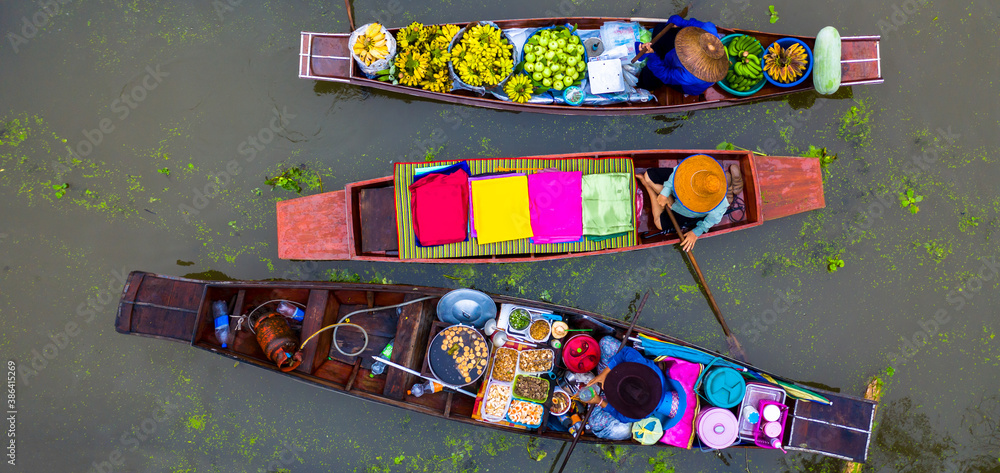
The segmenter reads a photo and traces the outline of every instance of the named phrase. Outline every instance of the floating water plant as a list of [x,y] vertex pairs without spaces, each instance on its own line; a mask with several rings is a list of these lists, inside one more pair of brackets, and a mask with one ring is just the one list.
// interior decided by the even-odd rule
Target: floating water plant
[[905,192],[900,194],[900,204],[902,208],[908,208],[911,214],[916,214],[920,209],[916,204],[923,201],[924,197],[916,194],[913,189],[909,189]]
[[837,154],[829,155],[826,147],[819,148],[812,145],[809,145],[809,150],[802,154],[802,157],[813,157],[819,159],[822,167],[824,168],[838,158]]
[[56,191],[54,196],[58,199],[61,199],[65,194],[68,187],[68,183],[62,183],[64,184],[52,185],[51,184],[51,188]]
[[768,156],[768,154],[762,151],[758,147],[757,151],[752,151],[746,148],[740,147],[732,143],[724,141],[724,142],[719,143],[716,147],[717,150],[738,150],[749,151],[762,156]]
[[779,21],[779,16],[775,9],[774,5],[769,5],[769,10],[770,16],[769,20],[772,25],[778,21]]
[[169,176],[171,172],[170,169],[165,167],[166,168],[164,168],[157,170],[157,172],[164,175]]
[[839,255],[837,256],[831,256],[827,258],[827,268],[828,272],[835,272],[841,268],[845,266],[844,260],[840,259]]
[[272,190],[276,187],[300,194],[302,193],[303,185],[310,189],[319,189],[321,193],[323,189],[321,176],[316,172],[308,169],[296,167],[291,167],[272,178],[266,180],[265,184],[272,186]]

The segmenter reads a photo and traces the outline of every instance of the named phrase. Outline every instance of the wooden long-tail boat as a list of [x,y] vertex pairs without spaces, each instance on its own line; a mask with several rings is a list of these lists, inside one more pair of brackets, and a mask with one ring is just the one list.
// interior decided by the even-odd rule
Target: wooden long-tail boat
[[[283,259],[300,260],[355,260],[389,262],[469,263],[498,263],[549,260],[598,254],[607,254],[675,244],[678,240],[674,233],[659,234],[652,220],[650,196],[643,196],[643,208],[636,222],[634,245],[583,252],[568,251],[543,253],[528,251],[518,254],[431,258],[400,258],[400,230],[397,226],[397,210],[394,176],[347,184],[346,189],[277,202],[278,256]],[[731,164],[738,164],[745,184],[741,199],[744,210],[714,227],[701,237],[711,237],[758,226],[766,221],[825,207],[820,161],[814,158],[761,156],[748,151],[704,150],[642,150],[583,153],[515,158],[529,160],[625,157],[631,159],[637,177],[648,168],[674,167],[681,160],[693,154],[707,154],[719,160],[727,170]],[[642,187],[637,179],[636,188]]]
[[[548,428],[546,420],[532,430],[474,420],[476,400],[449,390],[417,397],[406,393],[420,378],[390,367],[384,375],[369,377],[373,357],[391,340],[395,340],[390,361],[426,375],[431,375],[424,357],[430,340],[445,326],[436,316],[437,301],[450,289],[392,285],[327,282],[263,281],[204,281],[132,271],[122,292],[115,323],[117,332],[180,342],[337,393],[460,423],[562,441],[572,440],[570,434]],[[788,384],[786,403],[789,409],[783,440],[785,448],[822,454],[856,462],[865,462],[874,419],[875,401],[805,386],[670,336],[637,326],[632,332],[690,348]],[[287,299],[305,306],[299,340],[359,309],[387,307],[410,301],[415,302],[398,308],[351,316],[351,322],[361,325],[371,338],[363,353],[353,358],[336,351],[330,330],[323,333],[302,351],[302,362],[293,371],[283,372],[266,357],[253,334],[240,329],[230,346],[224,349],[214,336],[212,305],[218,300],[226,303],[231,314],[247,314],[260,304],[277,299]],[[574,327],[593,329],[596,335],[623,336],[628,326],[620,321],[580,309],[500,295],[490,295],[497,305],[507,303],[553,311]],[[334,342],[348,353],[358,352],[362,335],[355,329],[343,329]],[[792,397],[792,387],[805,388],[827,399],[831,404],[810,402]],[[634,444],[628,441],[606,441],[587,433],[580,440],[589,443]],[[465,388],[473,391],[482,380]]]
[[[438,101],[503,110],[569,115],[629,115],[658,114],[721,107],[768,99],[813,89],[812,80],[808,79],[793,87],[779,87],[769,83],[757,93],[747,97],[739,97],[725,91],[716,84],[699,96],[688,96],[673,88],[664,87],[651,91],[657,101],[589,106],[576,106],[553,104],[514,103],[487,96],[483,97],[468,91],[435,92],[367,78],[352,58],[348,42],[351,33],[324,33],[302,32],[300,42],[299,78],[345,83]],[[879,36],[842,37],[841,67],[843,87],[882,83]],[[494,22],[501,28],[536,28],[554,25],[573,24],[582,29],[599,29],[602,24],[609,21],[634,21],[647,28],[666,22],[666,19],[598,17],[564,17],[503,20]],[[726,35],[735,33],[752,35],[766,47],[777,39],[789,37],[801,40],[813,49],[816,37],[788,35],[719,27],[719,32]],[[398,28],[389,30],[394,36]]]

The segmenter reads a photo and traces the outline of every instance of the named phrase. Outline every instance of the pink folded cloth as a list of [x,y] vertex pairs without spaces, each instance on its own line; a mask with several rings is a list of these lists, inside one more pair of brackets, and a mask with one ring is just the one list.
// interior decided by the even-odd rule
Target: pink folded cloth
[[531,241],[535,244],[549,244],[581,241],[583,233],[582,172],[571,172],[553,171],[528,174],[528,188],[531,223],[534,234]]

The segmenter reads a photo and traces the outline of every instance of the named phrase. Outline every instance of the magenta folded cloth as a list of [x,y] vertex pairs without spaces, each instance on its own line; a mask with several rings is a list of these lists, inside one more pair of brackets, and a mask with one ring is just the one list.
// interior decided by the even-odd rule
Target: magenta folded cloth
[[579,241],[583,236],[582,172],[571,172],[553,171],[528,174],[528,186],[531,223],[534,234],[532,240],[534,244],[553,244]]

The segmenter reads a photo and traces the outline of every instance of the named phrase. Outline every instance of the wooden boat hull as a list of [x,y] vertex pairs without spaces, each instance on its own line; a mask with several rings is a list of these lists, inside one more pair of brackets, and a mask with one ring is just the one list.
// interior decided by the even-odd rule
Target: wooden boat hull
[[[657,98],[656,102],[594,106],[579,106],[511,103],[462,91],[441,93],[368,79],[352,59],[348,44],[349,33],[324,33],[302,32],[300,38],[299,78],[337,82],[372,88],[437,101],[509,111],[569,115],[631,115],[658,114],[721,107],[777,98],[794,93],[813,90],[812,81],[808,80],[794,87],[779,87],[769,83],[759,92],[749,97],[737,97],[715,85],[699,96],[687,96],[667,86],[652,92]],[[859,85],[882,83],[879,36],[842,37],[842,87]],[[596,17],[567,17],[506,20],[495,21],[502,28],[528,28],[570,23],[585,29],[599,28],[605,21],[636,21],[648,28],[667,21],[663,19]],[[814,47],[815,37],[775,34],[748,30],[719,28],[720,33],[727,34],[739,33],[753,35],[765,46],[780,38],[789,37],[803,40],[810,48]]]
[[[643,239],[635,246],[576,253],[546,253],[475,257],[424,259],[400,259],[398,255],[395,206],[391,197],[392,176],[349,184],[342,190],[277,202],[278,258],[294,260],[352,260],[390,262],[456,263],[498,263],[553,260],[590,255],[609,254],[675,244],[678,240],[673,234]],[[766,157],[743,151],[705,150],[641,150],[537,156],[531,158],[583,158],[624,156],[632,158],[637,174],[654,167],[666,167],[687,156],[700,153],[708,154],[725,163],[740,165],[745,187],[743,197],[746,207],[744,221],[718,225],[701,237],[711,237],[759,226],[765,221],[825,207],[821,169],[819,159],[796,157]],[[646,195],[644,212],[637,229],[639,234],[656,229],[650,217],[649,199]]]
[[[180,342],[335,392],[440,418],[476,426],[556,440],[571,441],[569,434],[541,428],[526,430],[477,421],[472,418],[474,402],[469,398],[450,391],[419,397],[407,395],[406,390],[419,379],[400,370],[388,369],[385,376],[369,377],[370,355],[376,354],[389,339],[395,339],[391,361],[429,374],[422,356],[435,327],[445,325],[435,321],[436,299],[405,306],[387,324],[385,317],[354,316],[351,321],[365,326],[373,340],[364,354],[356,359],[335,357],[328,331],[305,349],[302,364],[291,372],[283,373],[265,357],[252,334],[241,330],[229,348],[223,349],[215,340],[210,305],[217,300],[226,301],[234,314],[245,314],[258,304],[271,299],[290,299],[306,305],[302,334],[310,334],[359,308],[382,307],[426,296],[441,297],[450,289],[394,285],[322,282],[264,281],[202,281],[133,271],[129,276],[121,297],[115,322],[117,332]],[[857,462],[866,461],[876,402],[853,396],[811,388],[834,403],[829,405],[798,401],[792,405],[787,448],[822,454]],[[492,294],[494,301],[548,309],[571,319],[591,324],[606,324],[620,337],[626,330],[626,324],[591,312],[542,302]],[[636,326],[636,332],[702,351],[737,364],[735,360],[669,336]],[[627,441],[607,441],[585,434],[581,442],[635,445]],[[741,364],[757,372],[784,379],[746,364]]]

